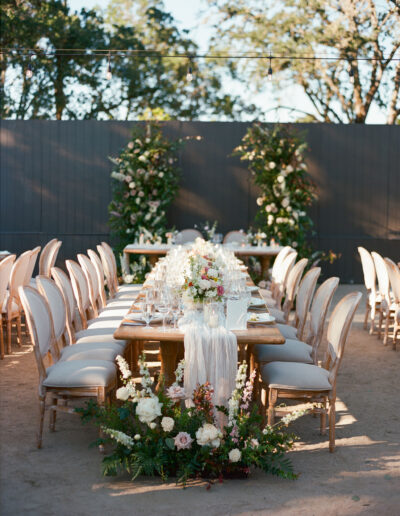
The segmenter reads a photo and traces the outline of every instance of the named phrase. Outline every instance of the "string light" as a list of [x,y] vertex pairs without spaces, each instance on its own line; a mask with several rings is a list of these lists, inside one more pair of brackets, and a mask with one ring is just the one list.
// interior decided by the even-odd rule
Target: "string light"
[[107,81],[112,79],[111,62],[111,52],[109,52],[108,57],[108,66],[106,76]]
[[190,57],[189,63],[188,70],[186,77],[187,81],[190,82],[192,81],[194,77],[193,74],[192,62],[192,58]]
[[32,65],[31,63],[32,55],[30,55],[28,64],[27,69],[25,74],[27,79],[31,79],[33,75]]
[[272,73],[273,75],[272,66],[272,57],[270,53],[269,60],[269,65],[268,72],[267,76],[269,81],[272,81]]
[[350,61],[349,67],[349,71],[350,83],[353,84],[354,84],[354,70],[352,62]]

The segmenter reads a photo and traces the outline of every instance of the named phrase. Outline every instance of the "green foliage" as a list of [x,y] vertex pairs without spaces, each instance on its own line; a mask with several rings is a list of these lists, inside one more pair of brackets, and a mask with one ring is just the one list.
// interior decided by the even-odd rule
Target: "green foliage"
[[304,156],[307,146],[303,137],[287,126],[277,125],[272,127],[256,123],[249,128],[240,145],[235,149],[234,153],[241,156],[241,160],[249,161],[249,168],[255,183],[260,189],[261,193],[257,201],[259,209],[255,219],[269,241],[273,237],[280,245],[290,245],[298,251],[300,256],[308,256],[312,253],[306,237],[312,228],[313,223],[306,211],[316,197],[315,186],[306,172],[306,165],[304,161]]
[[[166,215],[168,208],[176,196],[179,186],[180,174],[177,165],[177,150],[184,144],[184,139],[170,140],[163,135],[160,125],[154,122],[148,122],[142,126],[135,126],[131,139],[117,158],[110,158],[115,165],[111,174],[112,182],[113,199],[109,206],[109,223],[117,252],[120,253],[126,245],[140,239],[141,234],[144,241],[152,242],[161,241],[165,235],[167,222]],[[141,257],[136,260],[132,270],[136,280],[142,280],[148,266],[145,258]]]

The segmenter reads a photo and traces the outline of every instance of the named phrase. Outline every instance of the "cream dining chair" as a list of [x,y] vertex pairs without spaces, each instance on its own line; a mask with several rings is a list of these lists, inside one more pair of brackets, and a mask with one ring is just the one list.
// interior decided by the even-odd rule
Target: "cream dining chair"
[[[42,247],[38,246],[32,250],[30,260],[26,271],[26,275],[24,281],[24,285],[29,285],[32,280],[33,273],[36,263],[38,255]],[[33,282],[34,284],[34,279]],[[36,285],[31,285],[34,286]]]
[[136,284],[126,284],[118,285],[117,267],[116,260],[112,248],[107,243],[104,242],[96,247],[99,253],[104,270],[107,284],[110,295],[110,297],[115,297],[133,300],[137,295],[142,285]]
[[198,238],[203,238],[201,232],[196,229],[184,229],[180,231],[179,232],[175,239],[175,243],[180,245],[184,245],[184,244],[193,242]]
[[[379,315],[378,330],[378,337],[380,340],[382,333],[383,320],[385,319],[385,326],[388,330],[390,317],[393,317],[396,306],[393,302],[393,297],[391,293],[389,276],[386,264],[382,256],[376,252],[371,252],[374,262],[378,280],[379,292],[381,301],[377,310]],[[387,344],[388,332],[384,330],[384,337],[383,341],[385,345]]]
[[51,239],[46,245],[43,249],[39,259],[39,275],[44,276],[50,277],[51,273],[51,269],[55,264],[58,254],[60,248],[62,244],[62,242],[55,239]]
[[[34,352],[39,373],[39,406],[40,412],[39,427],[37,437],[37,447],[42,448],[42,440],[44,417],[46,408],[50,409],[50,430],[55,431],[56,412],[58,410],[74,414],[76,410],[65,402],[78,399],[91,397],[95,398],[98,404],[102,405],[112,398],[117,385],[116,367],[111,361],[99,360],[82,360],[60,361],[54,333],[52,318],[48,304],[44,297],[35,289],[26,286],[19,288],[19,294],[26,316],[32,341],[34,346]],[[50,352],[54,364],[46,368],[45,359]],[[51,398],[51,407],[46,407],[46,399],[48,393]],[[58,404],[59,399],[62,403]]]
[[278,275],[283,261],[290,252],[295,252],[293,248],[289,246],[284,246],[279,252],[275,258],[271,271],[271,277],[270,281],[267,281],[265,287],[266,289],[273,290],[274,286],[274,283],[276,283],[277,275]]
[[3,359],[5,354],[4,344],[3,323],[3,308],[5,311],[8,297],[8,293],[7,288],[8,287],[12,268],[17,255],[13,254],[8,256],[0,261],[0,358]]
[[337,374],[343,357],[345,345],[353,318],[362,296],[361,292],[354,292],[344,297],[336,306],[331,316],[328,327],[327,338],[328,344],[323,367],[311,364],[278,361],[269,363],[262,367],[261,371],[262,387],[266,390],[268,398],[268,425],[274,425],[276,410],[275,406],[279,398],[293,399],[312,402],[321,404],[321,408],[314,407],[312,411],[321,415],[320,430],[323,436],[326,431],[326,415],[329,414],[329,451],[333,452],[335,448],[335,415]]
[[387,268],[389,279],[391,285],[393,297],[392,312],[387,312],[387,308],[385,305],[382,310],[386,310],[386,315],[390,316],[386,318],[385,331],[385,342],[387,342],[389,326],[389,318],[392,313],[394,318],[393,337],[393,349],[396,350],[397,340],[397,334],[400,328],[400,272],[398,267],[392,260],[388,258],[384,258]]
[[223,240],[223,244],[235,243],[239,244],[243,244],[247,245],[248,243],[248,239],[247,234],[242,231],[229,231],[225,236]]
[[260,293],[267,305],[267,306],[279,309],[281,309],[282,298],[283,298],[286,288],[288,278],[290,272],[294,265],[296,261],[297,256],[297,252],[294,251],[287,254],[283,260],[275,276],[275,279],[273,283],[270,290],[261,288]]
[[370,317],[370,333],[372,334],[374,330],[376,311],[380,308],[381,297],[378,293],[376,287],[376,274],[374,261],[370,253],[364,248],[360,246],[358,249],[360,255],[363,272],[365,286],[367,290],[366,303],[366,308],[364,322],[364,329],[368,328],[367,327],[368,318]]

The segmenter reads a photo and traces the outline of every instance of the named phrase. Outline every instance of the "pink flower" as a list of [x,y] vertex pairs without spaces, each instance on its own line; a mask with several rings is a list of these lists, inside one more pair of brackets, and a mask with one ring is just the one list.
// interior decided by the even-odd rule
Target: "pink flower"
[[206,274],[202,274],[204,275],[201,275],[201,279],[206,280],[208,280],[208,276]]
[[224,293],[224,287],[222,285],[218,285],[220,286],[217,286],[217,292],[218,296],[222,296]]
[[186,398],[186,394],[184,388],[180,386],[176,385],[172,385],[172,386],[168,388],[166,392],[167,396],[168,397],[173,400],[185,399]]
[[174,444],[178,450],[185,449],[190,449],[192,444],[193,440],[190,435],[186,432],[179,432],[176,436],[174,440]]

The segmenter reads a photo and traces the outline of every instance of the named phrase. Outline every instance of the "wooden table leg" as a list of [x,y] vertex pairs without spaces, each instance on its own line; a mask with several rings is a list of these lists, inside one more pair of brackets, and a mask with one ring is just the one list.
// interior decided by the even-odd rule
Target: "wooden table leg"
[[129,265],[129,253],[128,253],[124,251],[123,253],[122,268],[123,269],[122,271],[123,275],[128,275],[129,273],[130,268]]
[[174,374],[179,344],[178,342],[164,342],[160,341],[161,368],[160,379],[157,385],[157,392],[161,387],[161,376],[164,380],[164,387],[169,387],[175,380],[175,376]]
[[238,348],[239,346],[238,353],[238,360],[240,364],[245,360],[246,360],[246,344],[244,343],[238,343]]
[[159,256],[157,255],[149,255],[149,261],[152,268],[154,267],[157,262],[159,258]]
[[268,272],[270,264],[270,256],[265,255],[260,257],[261,259],[261,271],[262,279],[267,279],[268,277]]
[[130,366],[133,378],[140,376],[140,370],[138,364],[138,360],[141,353],[143,349],[143,342],[138,340],[131,340],[130,342],[129,340],[130,346]]

